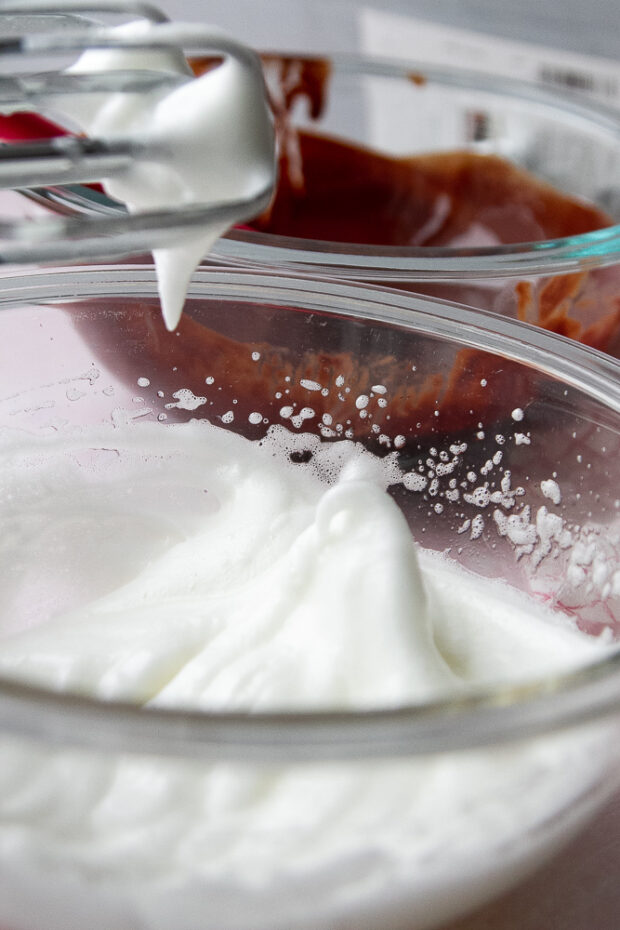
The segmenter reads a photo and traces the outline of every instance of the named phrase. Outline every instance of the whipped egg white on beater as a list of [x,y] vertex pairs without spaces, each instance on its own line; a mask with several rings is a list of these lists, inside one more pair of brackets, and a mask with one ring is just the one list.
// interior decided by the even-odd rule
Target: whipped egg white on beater
[[[67,71],[73,74],[144,70],[179,75],[177,87],[107,93],[75,93],[65,101],[57,97],[56,108],[91,136],[111,140],[123,139],[136,143],[130,167],[122,174],[102,181],[106,193],[125,204],[130,212],[197,204],[212,205],[240,201],[239,219],[245,218],[243,204],[275,183],[275,136],[258,60],[246,48],[215,29],[209,29],[215,48],[231,49],[214,68],[195,78],[180,49],[174,47],[175,36],[181,45],[185,32],[178,24],[157,24],[138,21],[119,26],[111,33],[130,41],[157,41],[159,36],[165,36],[168,47],[94,48],[83,53]],[[174,330],[180,319],[191,274],[216,241],[232,225],[230,220],[224,223],[215,221],[183,233],[171,245],[153,250],[163,317],[168,330]]]

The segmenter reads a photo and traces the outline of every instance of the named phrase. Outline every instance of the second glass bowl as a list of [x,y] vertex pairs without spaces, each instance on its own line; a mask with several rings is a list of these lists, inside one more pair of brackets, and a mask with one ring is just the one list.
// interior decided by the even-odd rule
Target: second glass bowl
[[[544,183],[531,191],[526,204],[514,210],[520,195],[518,176],[503,180],[495,160],[489,163],[493,178],[478,172],[476,196],[486,198],[483,223],[473,216],[450,245],[388,244],[335,240],[319,232],[311,237],[287,234],[286,210],[278,222],[261,228],[234,229],[216,244],[213,260],[276,269],[300,270],[352,280],[378,282],[518,318],[615,354],[619,351],[620,245],[620,120],[617,114],[585,103],[576,96],[555,94],[535,85],[416,62],[400,64],[342,55],[322,59],[280,53],[263,56],[266,76],[278,118],[286,184],[304,186],[304,159],[310,150],[300,145],[300,137],[321,138],[341,144],[338,164],[318,166],[314,173],[320,180],[339,170],[343,185],[349,185],[348,203],[363,215],[375,168],[361,170],[348,156],[360,151],[378,156],[381,171],[401,160],[452,152],[499,157]],[[35,193],[55,210],[87,214],[117,212],[120,208],[97,191],[82,187]],[[451,180],[448,200],[469,197],[467,169],[461,166]],[[339,186],[321,193],[336,217]],[[389,197],[390,181],[372,194],[380,205]],[[443,208],[440,196],[435,202],[435,221]],[[488,231],[505,227],[499,238]],[[602,228],[588,228],[591,224],[612,223]],[[490,197],[483,188],[497,186]],[[562,195],[571,197],[568,209]],[[551,196],[545,183],[556,189]]]

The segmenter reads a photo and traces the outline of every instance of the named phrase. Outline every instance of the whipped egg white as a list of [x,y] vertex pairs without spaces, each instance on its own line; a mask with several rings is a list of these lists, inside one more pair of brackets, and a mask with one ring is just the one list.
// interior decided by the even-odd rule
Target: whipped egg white
[[[246,48],[215,28],[192,24],[191,31],[197,41],[208,39],[217,54],[218,47],[223,50],[221,63],[195,79],[183,55],[173,44],[187,39],[187,28],[179,24],[156,24],[138,20],[116,28],[111,33],[131,42],[168,41],[167,47],[139,48],[94,48],[83,53],[67,72],[80,74],[143,70],[178,75],[178,85],[148,91],[74,94],[65,101],[57,97],[55,107],[90,136],[107,140],[129,140],[135,143],[131,164],[122,174],[101,181],[108,195],[126,204],[130,212],[193,205],[215,205],[240,201],[238,219],[246,219],[244,204],[275,184],[275,151],[274,132],[258,58]],[[168,329],[173,331],[179,323],[191,274],[216,241],[235,221],[215,221],[191,230],[169,245],[153,251],[164,320]]]
[[[11,492],[1,505],[5,573],[2,614],[14,615],[16,606],[5,598],[28,583],[14,574],[16,562],[28,571],[29,559],[17,559],[18,551],[36,554],[30,565],[37,572],[48,557],[56,577],[79,576],[81,590],[98,593],[37,625],[38,601],[22,625],[30,628],[3,641],[0,670],[44,686],[100,697],[202,709],[282,710],[392,706],[427,701],[482,683],[523,678],[576,665],[600,654],[601,645],[524,602],[443,562],[424,557],[424,571],[406,519],[385,488],[399,476],[394,456],[380,460],[349,440],[324,447],[315,437],[312,465],[287,463],[287,430],[275,427],[260,445],[202,421],[162,428],[150,423],[133,432],[152,445],[150,455],[114,433],[91,441],[118,450],[118,462],[105,454],[107,472],[93,481],[70,442],[45,441],[45,461],[12,473]],[[123,567],[117,579],[101,548],[107,538],[114,543],[113,565]],[[443,656],[437,642],[450,643]]]
[[[417,550],[405,518],[388,492],[400,475],[395,456],[377,458],[350,441],[328,444],[275,427],[258,443],[201,421],[164,426],[154,423],[37,439],[6,434],[0,457],[1,490],[0,674],[58,691],[165,708],[254,711],[338,710],[397,707],[463,695],[482,685],[522,681],[584,665],[602,655],[603,647],[525,596],[466,572],[438,554]],[[0,744],[0,925],[14,930],[250,930],[332,930],[337,926],[434,926],[513,882],[573,831],[580,822],[579,798],[597,781],[607,742],[597,732],[575,739],[572,734],[466,752],[344,763],[248,764],[51,747],[5,736]],[[306,464],[292,463],[290,453],[304,448]]]

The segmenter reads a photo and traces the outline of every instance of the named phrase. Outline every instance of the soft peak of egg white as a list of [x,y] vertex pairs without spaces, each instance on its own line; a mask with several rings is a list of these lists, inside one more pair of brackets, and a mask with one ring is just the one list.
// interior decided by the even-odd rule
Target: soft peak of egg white
[[[45,686],[102,697],[188,708],[262,710],[322,709],[378,707],[431,700],[477,684],[524,679],[589,661],[600,654],[600,645],[568,628],[551,624],[542,609],[509,589],[472,576],[447,563],[420,562],[407,522],[384,485],[395,477],[389,464],[347,441],[319,449],[307,465],[292,465],[285,432],[273,430],[265,444],[256,444],[207,423],[186,423],[175,427],[114,431],[102,446],[119,450],[96,482],[76,462],[73,442],[47,443],[45,461],[33,451],[32,462],[16,460],[6,477],[13,494],[0,502],[0,518],[5,529],[0,616],[23,615],[22,627],[31,626],[28,601],[37,627],[2,639],[1,672]],[[61,608],[44,624],[36,589],[42,576]],[[77,580],[72,602],[64,588],[55,590],[63,579]],[[19,552],[31,552],[33,563],[20,558]],[[93,436],[92,449],[102,445],[102,438]]]

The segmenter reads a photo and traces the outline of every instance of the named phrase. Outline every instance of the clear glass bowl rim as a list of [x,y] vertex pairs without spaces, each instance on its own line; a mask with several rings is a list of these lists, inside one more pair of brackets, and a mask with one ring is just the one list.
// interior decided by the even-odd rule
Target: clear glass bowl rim
[[[381,282],[439,281],[573,272],[612,265],[620,261],[620,223],[606,228],[566,238],[488,247],[467,248],[383,247],[293,238],[238,228],[232,229],[215,244],[212,257],[234,264],[253,264],[296,272],[311,269],[316,275]],[[472,90],[534,104],[556,117],[564,115],[580,122],[588,129],[603,132],[617,144],[620,159],[620,112],[599,103],[587,101],[575,93],[551,91],[542,85],[463,69],[428,64],[423,61],[398,61],[341,53],[327,56],[334,74],[357,76],[369,75],[411,81],[411,74],[422,74],[428,84]],[[124,211],[98,192],[77,186],[72,188],[32,191],[30,196],[57,209],[112,219]],[[317,55],[280,52],[276,54],[303,60],[316,60]],[[136,241],[136,249],[145,244]]]
[[[105,751],[146,753],[216,760],[274,763],[349,760],[424,755],[515,741],[617,715],[620,710],[620,649],[604,659],[566,675],[543,678],[523,685],[482,689],[462,697],[393,709],[348,712],[270,713],[209,713],[144,708],[118,702],[103,702],[0,680],[0,733],[44,742]],[[469,346],[497,353],[558,377],[605,405],[620,420],[620,362],[570,340],[517,321],[443,301],[417,297],[379,287],[338,283],[305,275],[285,275],[262,271],[201,268],[193,277],[189,297],[296,307],[425,332]],[[17,271],[0,278],[0,309],[36,301],[79,300],[98,297],[157,296],[154,266],[122,264]]]

